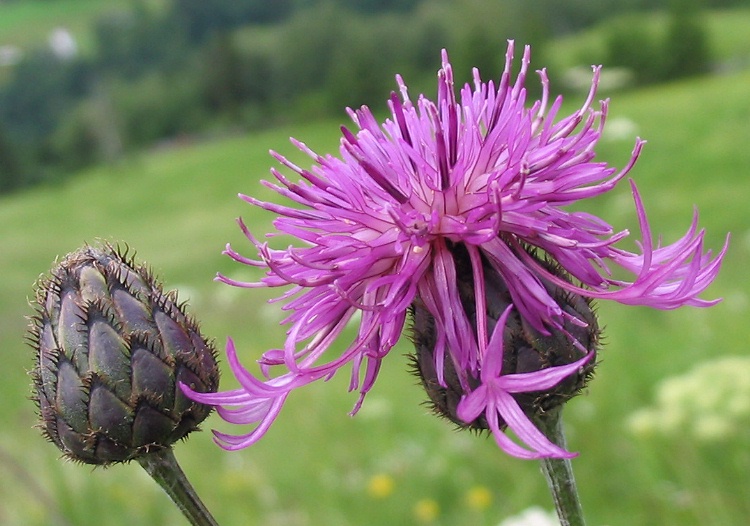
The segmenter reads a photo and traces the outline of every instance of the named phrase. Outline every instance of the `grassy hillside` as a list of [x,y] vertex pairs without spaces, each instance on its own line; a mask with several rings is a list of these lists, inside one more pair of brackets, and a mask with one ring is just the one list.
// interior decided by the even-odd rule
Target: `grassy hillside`
[[[116,166],[90,170],[60,187],[41,188],[0,200],[0,341],[3,351],[0,416],[0,523],[12,526],[63,524],[110,526],[130,524],[184,524],[179,515],[136,465],[99,470],[57,461],[57,452],[34,431],[33,405],[27,400],[31,353],[22,341],[32,281],[58,256],[96,238],[127,241],[171,287],[179,287],[219,346],[231,333],[248,364],[282,337],[277,310],[266,305],[264,291],[237,291],[211,281],[215,271],[251,275],[219,254],[227,240],[247,250],[232,220],[241,213],[257,234],[266,230],[271,218],[238,201],[236,192],[270,195],[259,183],[271,164],[268,148],[292,152],[286,137],[294,135],[322,152],[337,148],[338,121],[309,124],[210,143],[176,145],[147,153]],[[726,298],[716,309],[664,312],[602,304],[599,310],[607,333],[602,363],[588,394],[570,403],[566,415],[570,446],[582,454],[574,463],[590,525],[620,526],[666,524],[727,526],[745,524],[750,511],[745,491],[750,483],[747,434],[703,442],[689,436],[635,436],[626,425],[632,411],[652,403],[660,380],[689,371],[695,364],[727,355],[747,355],[749,287],[745,269],[749,254],[750,136],[749,73],[681,83],[615,97],[611,105],[611,127],[628,122],[635,130],[624,139],[613,135],[601,144],[602,156],[621,165],[632,147],[634,133],[650,141],[633,175],[639,184],[655,229],[669,242],[684,232],[695,204],[708,231],[707,245],[718,249],[728,229],[735,237],[723,272],[707,295]],[[454,432],[449,425],[428,416],[419,402],[425,398],[405,370],[405,343],[387,360],[380,380],[356,419],[346,416],[356,397],[346,393],[345,377],[310,387],[293,396],[277,424],[255,448],[228,454],[213,446],[206,432],[176,447],[177,457],[222,525],[383,525],[400,523],[491,526],[529,506],[552,507],[536,464],[503,457],[492,441]],[[637,227],[626,184],[588,207],[618,227]],[[205,426],[227,429],[215,416]],[[490,502],[471,497],[490,490]],[[231,387],[232,379],[225,375],[223,387]],[[749,415],[738,413],[746,428]],[[432,519],[423,511],[438,510]]]
[[74,34],[84,48],[88,47],[91,37],[92,22],[104,12],[118,8],[122,3],[115,0],[67,0],[33,1],[27,0],[9,3],[0,3],[0,45],[14,45],[26,50],[43,44],[54,29],[60,27],[66,28]]

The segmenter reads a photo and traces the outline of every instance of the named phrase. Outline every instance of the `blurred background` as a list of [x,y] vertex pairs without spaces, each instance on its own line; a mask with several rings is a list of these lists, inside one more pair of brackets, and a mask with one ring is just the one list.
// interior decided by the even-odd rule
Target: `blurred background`
[[[598,157],[620,167],[627,161],[637,135],[649,141],[632,175],[639,185],[656,234],[671,243],[686,231],[695,206],[700,210],[707,246],[718,251],[728,230],[734,237],[722,273],[705,296],[725,298],[717,307],[665,312],[607,304],[598,306],[606,339],[596,377],[585,394],[569,403],[565,415],[570,447],[582,454],[573,463],[590,525],[745,525],[750,518],[750,325],[750,286],[745,271],[750,249],[750,4],[747,0],[463,0],[0,0],[0,349],[0,525],[182,525],[185,520],[137,464],[100,469],[59,461],[59,452],[34,429],[35,407],[28,399],[33,352],[23,341],[33,283],[57,257],[96,239],[127,242],[186,301],[220,349],[231,334],[247,365],[284,338],[278,306],[265,303],[275,291],[241,291],[211,281],[217,271],[245,281],[261,277],[220,254],[227,241],[250,257],[255,255],[233,222],[241,214],[257,235],[269,230],[271,218],[236,199],[237,192],[276,199],[260,182],[274,163],[269,148],[309,165],[287,141],[293,135],[321,153],[336,151],[346,107],[367,104],[384,117],[397,72],[405,78],[413,99],[421,92],[433,98],[441,48],[448,49],[458,83],[468,81],[475,65],[486,79],[500,76],[507,38],[532,45],[532,69],[548,68],[553,93],[564,93],[568,112],[581,105],[589,88],[592,63],[605,65],[599,97],[611,99],[609,119]],[[212,444],[209,428],[233,431],[213,415],[175,454],[221,525],[310,526],[419,524],[508,526],[531,509],[553,509],[538,464],[505,457],[491,439],[458,432],[429,414],[416,379],[407,373],[409,345],[405,340],[384,364],[381,378],[355,419],[347,415],[355,401],[344,376],[296,392],[266,438],[250,449],[228,454]],[[626,184],[584,206],[619,229],[639,232],[629,189]],[[541,91],[532,75],[526,84],[533,96]],[[227,370],[221,387],[235,386]]]

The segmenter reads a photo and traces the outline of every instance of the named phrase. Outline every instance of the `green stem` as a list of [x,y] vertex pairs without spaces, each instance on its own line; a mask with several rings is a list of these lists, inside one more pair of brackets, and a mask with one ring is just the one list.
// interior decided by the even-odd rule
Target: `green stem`
[[[553,497],[558,517],[562,526],[585,526],[585,521],[578,493],[570,459],[562,458],[543,458],[542,463],[542,469]],[[546,413],[535,420],[544,434],[555,444],[566,450],[566,442],[563,430],[562,417],[562,408],[560,407]]]
[[138,461],[146,471],[162,488],[188,519],[193,526],[219,526],[200,499],[177,462],[171,448],[165,448],[158,451],[137,457]]

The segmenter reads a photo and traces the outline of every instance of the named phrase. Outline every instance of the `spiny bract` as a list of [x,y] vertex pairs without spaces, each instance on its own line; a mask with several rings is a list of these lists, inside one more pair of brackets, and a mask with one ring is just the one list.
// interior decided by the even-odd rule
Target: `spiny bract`
[[179,386],[180,382],[197,391],[214,392],[218,389],[219,376],[214,346],[201,335],[197,322],[185,313],[184,304],[178,304],[175,291],[164,293],[161,285],[144,265],[137,265],[126,252],[105,244],[101,247],[85,246],[67,256],[52,269],[50,276],[41,278],[36,285],[35,315],[31,320],[29,340],[36,352],[33,372],[33,399],[37,402],[43,434],[63,452],[65,457],[85,463],[103,465],[131,460],[143,454],[166,448],[192,431],[209,415],[211,408],[186,397]]
[[[562,311],[567,314],[561,330],[552,330],[545,334],[536,329],[515,310],[509,313],[502,331],[503,350],[501,371],[503,375],[530,373],[553,367],[570,364],[591,354],[586,364],[553,387],[536,391],[514,393],[513,397],[529,418],[540,418],[547,412],[562,405],[581,391],[593,375],[600,338],[600,330],[591,300],[563,289],[543,279],[543,285]],[[414,372],[419,378],[429,397],[429,404],[435,413],[448,419],[460,427],[486,431],[489,427],[484,413],[468,423],[459,416],[459,404],[469,393],[460,380],[452,360],[444,360],[442,382],[435,365],[435,352],[436,336],[435,319],[422,302],[416,300],[411,306],[411,338],[416,349],[411,356]],[[488,331],[493,332],[500,318],[513,302],[506,281],[484,260],[483,268],[486,311],[485,315]],[[478,324],[472,268],[465,247],[458,245],[452,247],[460,302],[475,331]],[[551,273],[567,281],[572,280],[560,266],[542,258],[532,250],[528,254]],[[477,389],[482,383],[479,373],[464,372],[471,391]],[[505,430],[506,422],[499,417],[499,427]]]

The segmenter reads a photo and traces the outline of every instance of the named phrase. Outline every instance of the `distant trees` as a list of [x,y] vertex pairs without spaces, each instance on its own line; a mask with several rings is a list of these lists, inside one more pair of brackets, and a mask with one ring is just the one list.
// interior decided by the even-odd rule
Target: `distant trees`
[[201,43],[211,36],[220,33],[248,24],[266,24],[279,22],[291,15],[298,3],[293,0],[181,0],[173,0],[166,18],[177,20],[182,26],[188,39],[192,43]]
[[8,192],[24,185],[23,177],[24,173],[15,145],[11,143],[3,129],[0,127],[0,192]]
[[703,0],[669,0],[667,25],[656,28],[643,24],[643,18],[637,13],[620,17],[610,26],[607,39],[608,65],[625,67],[632,71],[637,83],[645,84],[679,78],[704,73],[709,69],[711,57],[706,29],[701,18]]
[[[465,0],[206,0],[171,0],[157,9],[147,0],[135,0],[97,19],[93,27],[95,50],[83,57],[63,58],[43,49],[27,54],[0,86],[0,192],[55,178],[88,164],[116,159],[123,152],[176,136],[217,130],[266,126],[286,120],[342,113],[343,106],[381,105],[395,87],[394,74],[402,73],[416,97],[421,90],[434,90],[434,74],[439,66],[441,48],[449,48],[457,82],[470,81],[470,67],[477,66],[485,79],[501,72],[506,38],[533,44],[538,58],[551,35],[633,6],[642,6],[646,0],[603,0],[593,12],[589,1]],[[633,24],[612,27],[609,44],[611,63],[631,67],[644,83],[701,70],[707,61],[696,0],[657,0],[655,4],[671,2],[672,22],[667,35],[653,35]]]
[[6,181],[2,186],[7,189],[21,187],[50,177],[58,158],[52,146],[52,138],[60,123],[70,115],[77,103],[87,95],[90,70],[85,62],[74,60],[70,61],[62,60],[47,49],[31,55],[16,65],[13,79],[0,89],[0,126],[3,136],[4,148],[0,149],[0,155],[7,156],[11,150],[14,160],[0,159],[0,165],[6,171],[10,165],[17,176],[11,181],[5,172],[0,177]]
[[664,77],[669,79],[690,76],[706,72],[710,64],[710,52],[708,38],[702,18],[703,0],[670,0],[669,9],[670,18],[664,43],[665,67]]

